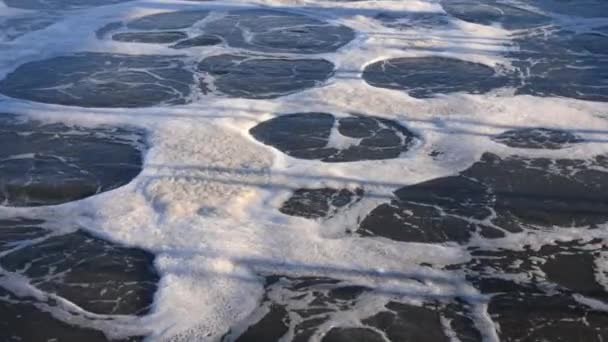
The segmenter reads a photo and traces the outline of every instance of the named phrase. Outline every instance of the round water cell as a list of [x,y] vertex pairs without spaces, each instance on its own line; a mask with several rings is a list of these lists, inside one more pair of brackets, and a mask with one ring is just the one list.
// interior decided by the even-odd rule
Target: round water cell
[[334,66],[331,62],[321,59],[300,59],[251,57],[232,55],[219,55],[206,58],[198,64],[198,71],[203,73],[204,77],[200,87],[207,93],[212,89],[221,94],[236,97],[255,99],[271,99],[297,92],[317,86],[327,81],[334,74]]
[[97,53],[82,53],[76,55],[56,57],[44,60],[25,63],[9,74],[0,83],[0,93],[8,96],[37,102],[85,107],[144,107],[168,104],[185,104],[190,93],[190,87],[194,84],[193,74],[185,69],[182,61],[174,57],[149,55],[143,56]]
[[[410,150],[416,141],[415,135],[406,128],[391,120],[371,116],[359,115],[337,118],[330,114],[324,113],[297,113],[277,117],[261,123],[249,131],[258,141],[271,146],[295,158],[315,160],[320,160],[324,162],[351,162],[367,160],[397,159],[401,154]],[[341,139],[350,143],[337,143],[331,140],[330,135],[334,139]]]
[[99,193],[117,188],[129,182],[141,172],[144,134],[136,130],[113,128],[85,128],[60,124],[43,124],[35,122],[23,122],[5,114],[0,120],[0,141],[3,147],[0,153],[0,204],[7,206],[25,207],[60,204],[88,197]]
[[474,94],[482,94],[507,85],[509,79],[500,75],[491,67],[481,64],[456,59],[440,57],[415,57],[411,58],[398,58],[385,60],[373,63],[367,66],[363,73],[363,79],[369,84],[376,87],[407,91],[410,96],[417,98],[429,98],[439,94],[447,94],[457,92],[462,92]]

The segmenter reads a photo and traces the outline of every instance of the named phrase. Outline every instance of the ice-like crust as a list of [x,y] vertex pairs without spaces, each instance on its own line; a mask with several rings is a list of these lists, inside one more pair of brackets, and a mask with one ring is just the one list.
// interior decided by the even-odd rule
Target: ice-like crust
[[119,187],[129,182],[141,172],[145,145],[143,132],[138,130],[108,127],[92,129],[60,124],[45,124],[33,121],[25,122],[17,116],[3,114],[0,118],[0,141],[3,147],[0,153],[0,203],[5,206],[25,207],[60,204],[84,198]]

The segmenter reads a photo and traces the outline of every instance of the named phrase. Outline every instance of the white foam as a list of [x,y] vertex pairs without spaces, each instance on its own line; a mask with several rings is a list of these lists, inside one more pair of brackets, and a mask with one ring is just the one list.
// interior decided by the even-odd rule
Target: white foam
[[[145,248],[157,254],[156,266],[163,275],[152,315],[130,322],[145,331],[152,331],[151,340],[216,340],[256,308],[263,292],[261,274],[279,274],[328,276],[390,291],[428,295],[452,294],[471,295],[478,294],[455,274],[419,266],[422,262],[440,266],[467,261],[470,256],[462,247],[395,242],[387,239],[360,238],[345,234],[376,205],[385,201],[398,187],[456,173],[468,167],[485,152],[561,158],[585,158],[607,152],[604,140],[608,127],[606,104],[564,99],[509,96],[509,90],[481,95],[456,94],[425,100],[411,98],[405,92],[370,87],[359,76],[368,63],[391,57],[445,55],[492,65],[509,62],[500,55],[509,39],[504,29],[460,22],[452,26],[399,31],[383,27],[371,17],[381,11],[442,11],[435,1],[380,1],[344,2],[296,0],[262,0],[195,3],[175,0],[141,1],[66,13],[58,23],[5,44],[0,55],[0,78],[24,62],[82,51],[175,55],[175,50],[155,44],[132,44],[96,39],[95,31],[108,23],[157,12],[197,8],[220,9],[256,5],[289,9],[347,25],[359,31],[356,40],[336,53],[318,55],[337,64],[336,76],[328,85],[272,100],[233,99],[198,94],[190,105],[136,109],[86,109],[34,103],[0,97],[2,111],[22,114],[48,122],[59,121],[84,125],[114,124],[140,126],[148,131],[151,148],[146,158],[143,172],[130,185],[80,201],[53,207],[2,210],[2,215],[25,214],[53,218],[55,226],[76,222],[86,229],[123,244]],[[257,124],[280,114],[315,111],[338,114],[363,113],[396,120],[421,136],[421,143],[398,159],[334,164],[295,159],[255,141],[247,131]],[[276,210],[289,191],[302,187],[364,188],[368,197],[347,212],[325,222],[289,217]],[[491,142],[490,136],[508,129],[539,126],[568,129],[593,142],[576,145],[564,150],[540,151],[513,149]],[[551,233],[519,234],[495,242],[515,248],[527,244],[589,237],[586,231],[561,229]],[[474,310],[487,340],[498,340],[481,305]],[[179,50],[193,61],[224,51],[216,48]],[[389,275],[394,274],[429,279],[424,286]],[[607,238],[605,228],[595,231],[593,236]],[[13,15],[11,11],[0,5],[0,15]],[[428,156],[431,151],[442,151],[439,158]],[[334,140],[335,145],[343,146],[353,142]],[[437,284],[430,279],[445,279]]]

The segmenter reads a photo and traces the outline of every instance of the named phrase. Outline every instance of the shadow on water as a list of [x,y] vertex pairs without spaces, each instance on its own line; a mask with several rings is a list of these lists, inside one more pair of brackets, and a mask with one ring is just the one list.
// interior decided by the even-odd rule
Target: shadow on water
[[[145,167],[155,175],[144,176],[143,188],[155,180],[170,179],[181,179],[196,182],[205,182],[228,185],[261,188],[261,189],[286,190],[295,191],[303,188],[292,184],[299,184],[303,182],[318,183],[328,182],[332,184],[341,184],[346,189],[354,184],[371,192],[365,192],[364,198],[391,200],[399,199],[394,194],[388,195],[373,192],[373,188],[380,188],[397,190],[412,185],[407,183],[387,182],[382,182],[357,178],[321,175],[315,175],[272,171],[271,173],[266,169],[234,168],[194,165],[166,165],[150,164]],[[544,194],[533,191],[517,190],[492,190],[493,195],[501,197],[502,203],[500,209],[505,210],[519,208],[518,201],[523,201],[532,209],[542,209],[548,212],[554,211],[561,214],[569,214],[575,216],[598,214],[595,210],[581,207],[581,203],[586,203],[591,207],[597,200],[584,196],[580,196],[556,192]],[[234,175],[247,176],[272,176],[269,181],[235,179]],[[557,203],[568,203],[572,205],[569,211],[561,207],[555,207],[547,205],[545,209],[542,204]],[[480,195],[485,193],[486,190],[480,191]],[[181,174],[185,171],[193,174]],[[272,178],[281,180],[273,182]],[[434,191],[442,191],[440,187]],[[421,205],[429,205],[421,201]],[[163,171],[169,172],[163,175]]]
[[[176,118],[204,120],[209,119],[248,119],[254,122],[262,122],[261,117],[268,114],[274,114],[278,117],[292,113],[286,112],[274,113],[270,110],[257,109],[245,106],[241,107],[226,105],[206,105],[202,110],[198,107],[178,109],[172,108],[166,111],[157,111],[151,112],[145,109],[113,110],[106,110],[102,108],[96,108],[92,111],[78,111],[78,116],[87,115],[95,116],[104,115],[126,117],[133,117],[133,119],[152,118],[160,118],[167,119]],[[539,128],[539,125],[526,125],[502,124],[462,118],[443,118],[438,117],[423,119],[407,117],[406,113],[392,120],[406,125],[410,124],[415,125],[419,124],[425,127],[415,127],[424,131],[430,131],[448,135],[465,135],[492,138],[495,134],[484,132],[488,129],[502,131]],[[554,129],[563,130],[575,134],[585,135],[584,142],[597,143],[603,143],[608,142],[608,130],[581,128],[565,128],[557,125]],[[4,113],[25,113],[37,111],[32,108],[25,109],[21,106],[9,103],[3,109]],[[61,108],[48,108],[44,110],[45,114],[61,116],[65,114],[65,110]],[[304,107],[316,105],[330,106],[330,102],[316,101],[306,102],[297,102]],[[367,112],[364,115],[375,115],[379,113]],[[357,71],[351,71],[352,75],[361,73]],[[199,114],[191,114],[195,110]],[[544,129],[552,127],[544,125]],[[2,103],[1,94],[0,103]]]

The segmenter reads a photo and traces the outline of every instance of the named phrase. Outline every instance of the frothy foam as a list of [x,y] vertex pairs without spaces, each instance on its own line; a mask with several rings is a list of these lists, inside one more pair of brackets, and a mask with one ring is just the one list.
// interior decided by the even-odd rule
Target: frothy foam
[[[191,104],[142,108],[80,108],[30,102],[0,96],[1,111],[20,114],[35,120],[92,126],[112,124],[135,126],[147,130],[150,149],[146,155],[142,173],[126,186],[79,201],[51,207],[29,208],[0,208],[0,217],[24,216],[48,219],[50,228],[77,225],[111,241],[142,248],[157,254],[156,267],[162,277],[150,315],[127,321],[131,327],[118,329],[150,332],[150,340],[217,340],[255,310],[263,297],[265,275],[328,277],[375,289],[395,297],[421,297],[463,296],[475,304],[476,324],[488,341],[498,340],[480,293],[458,274],[440,268],[445,265],[463,263],[471,259],[466,247],[456,244],[431,245],[361,237],[350,233],[373,208],[391,198],[392,192],[401,187],[460,172],[478,160],[484,152],[507,156],[587,159],[607,152],[608,108],[605,103],[547,97],[513,96],[513,89],[504,88],[481,95],[449,94],[423,100],[410,97],[403,91],[372,87],[360,77],[366,65],[389,58],[436,56],[451,57],[492,66],[510,64],[504,53],[512,48],[509,32],[499,26],[485,26],[453,19],[448,26],[388,28],[374,17],[381,14],[445,13],[435,1],[385,1],[267,0],[194,2],[173,0],[144,0],[62,13],[60,19],[46,28],[24,34],[12,41],[0,41],[0,78],[24,63],[85,51],[141,55],[185,55],[185,60],[192,65],[211,55],[248,51],[222,46],[174,50],[165,45],[128,43],[97,38],[95,32],[105,25],[154,13],[178,10],[205,9],[220,11],[261,6],[304,14],[353,28],[358,33],[354,40],[336,52],[313,55],[336,64],[335,76],[323,85],[271,100],[229,98],[203,93],[196,87],[192,87]],[[329,163],[293,158],[255,140],[248,132],[256,125],[282,114],[317,112],[342,116],[364,114],[393,120],[415,133],[421,141],[396,159],[342,163]],[[365,189],[364,199],[324,222],[283,215],[278,209],[291,192],[299,188]],[[556,150],[511,148],[490,139],[506,130],[538,127],[569,130],[585,141]],[[549,244],[556,241],[590,238],[587,230],[556,229],[550,232],[525,232],[497,240],[474,240],[470,244],[491,248]],[[605,226],[591,234],[595,238],[608,239],[608,232]],[[18,12],[0,5],[0,16],[13,16]],[[101,325],[110,336],[121,336],[121,331]],[[606,258],[596,260],[599,269],[608,270]],[[354,142],[331,140],[336,147]],[[380,296],[372,306],[387,301]],[[598,279],[608,288],[605,275]]]

